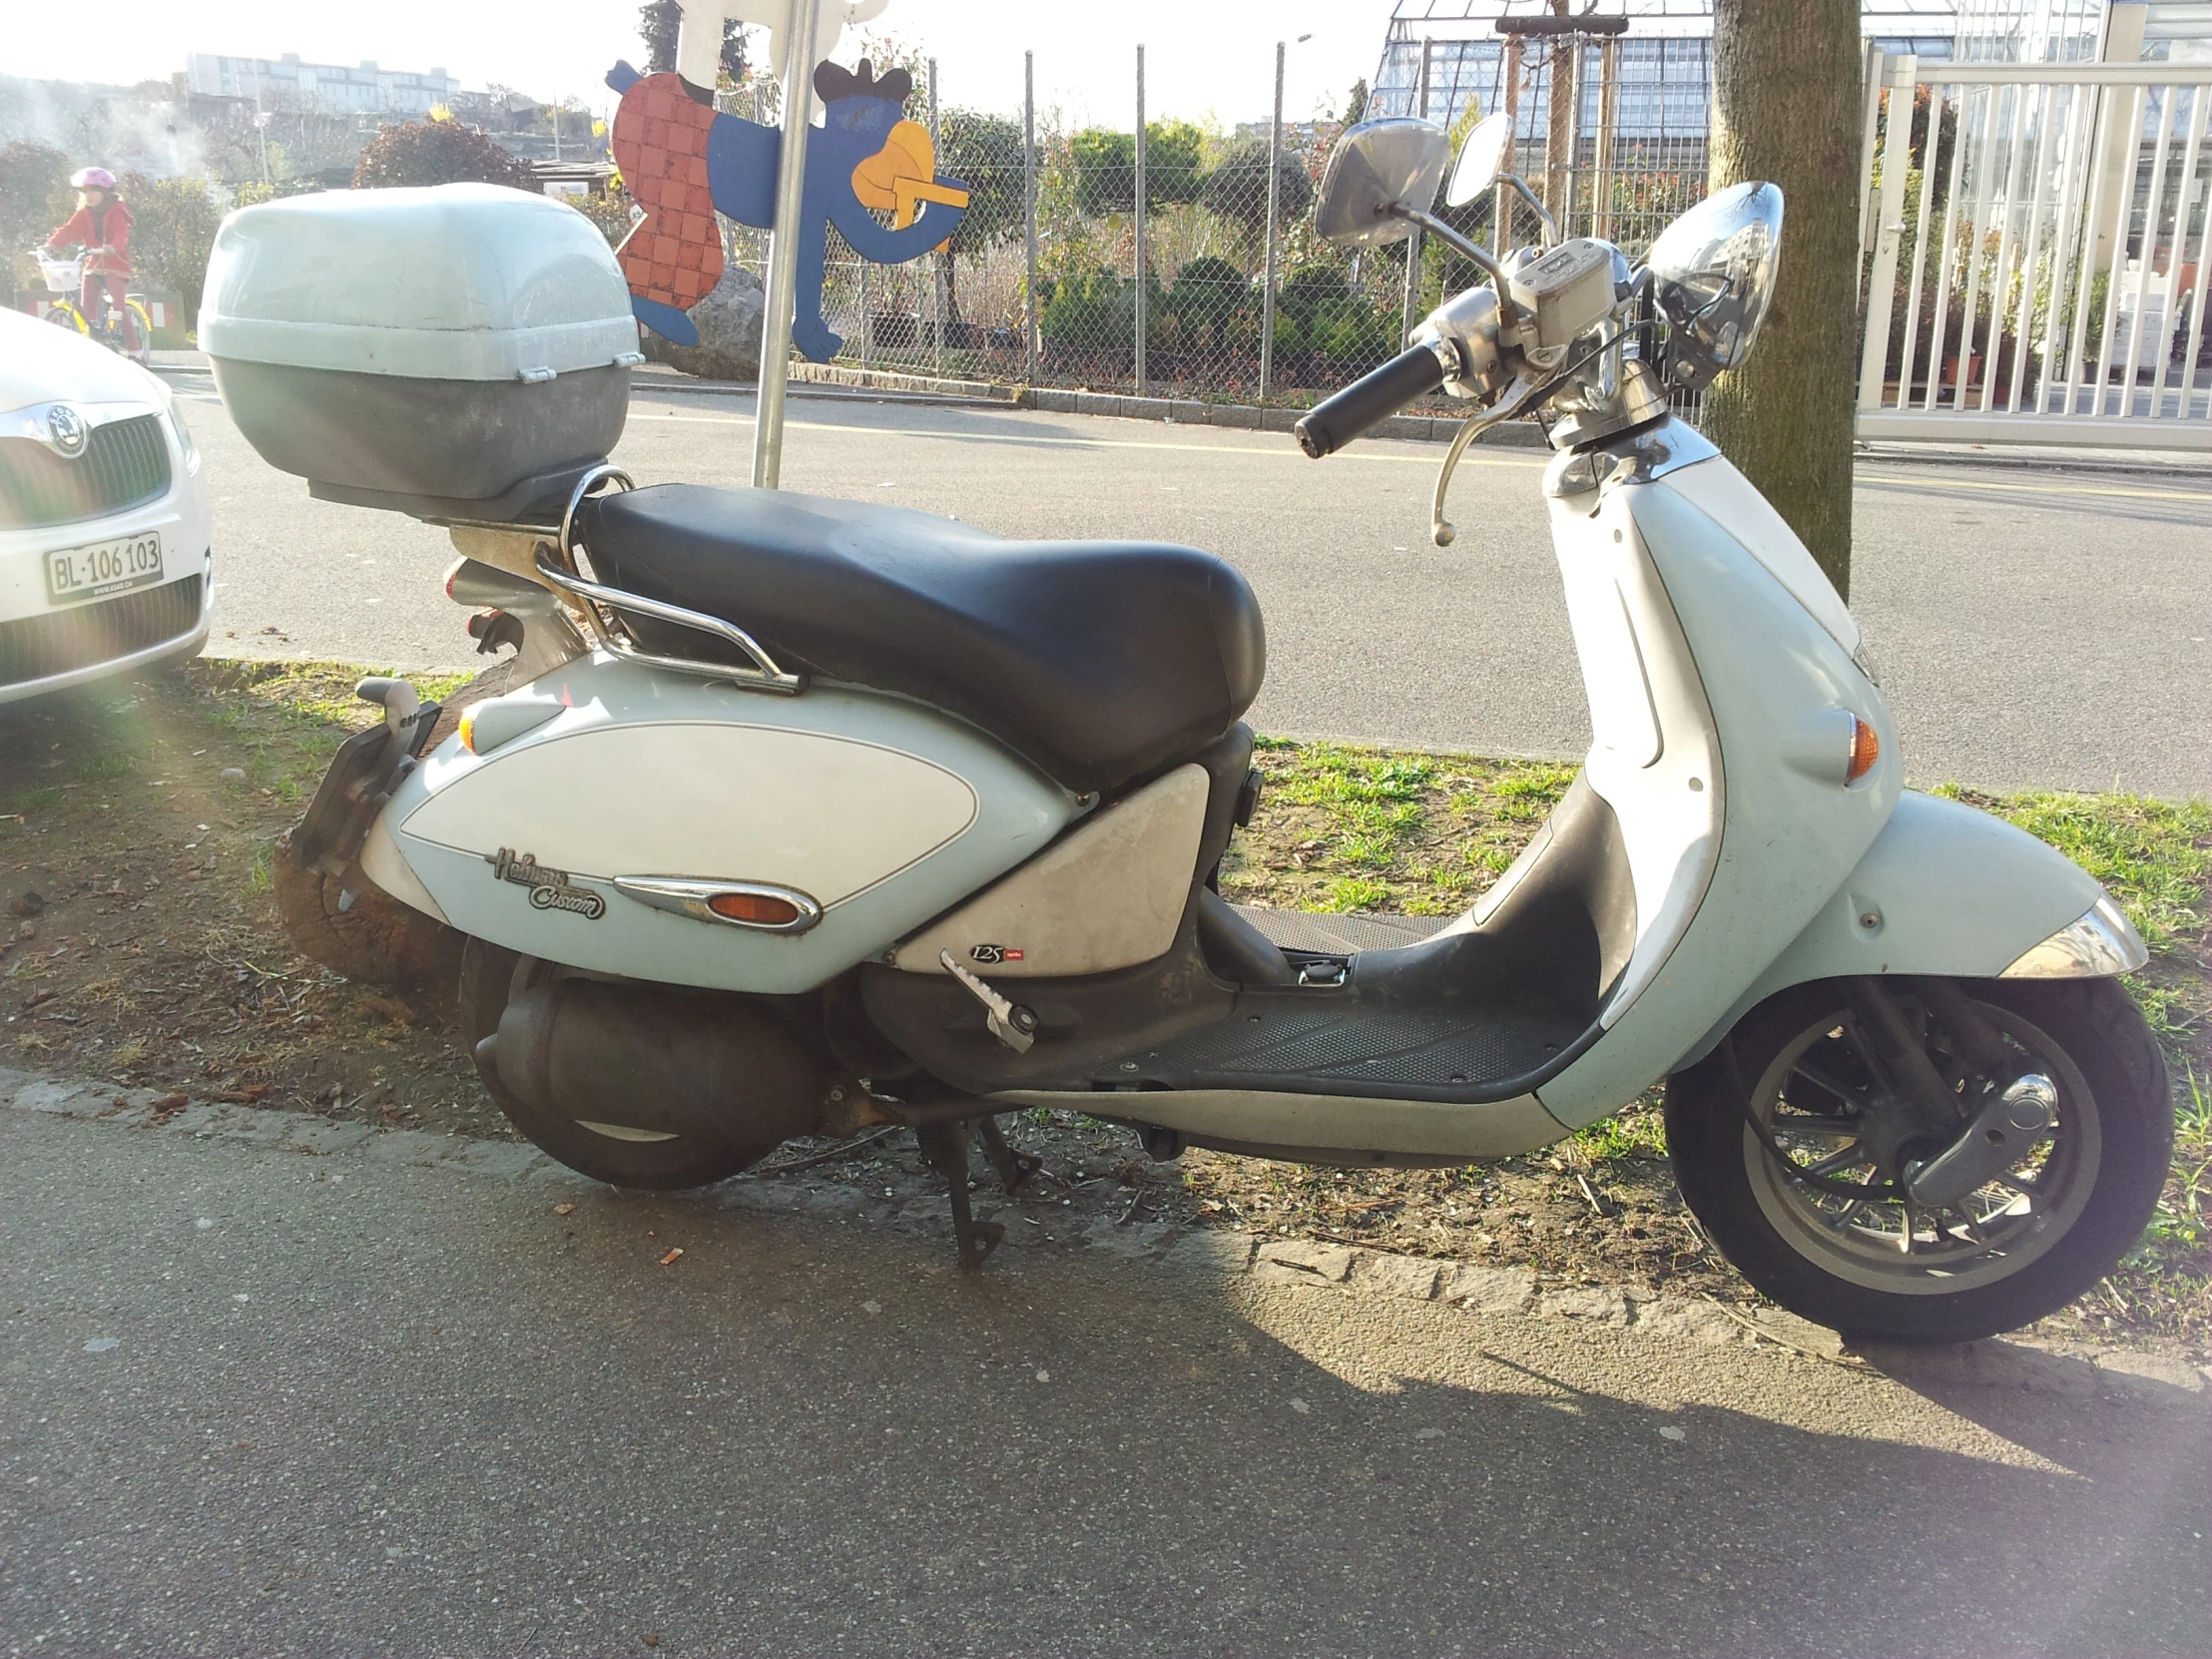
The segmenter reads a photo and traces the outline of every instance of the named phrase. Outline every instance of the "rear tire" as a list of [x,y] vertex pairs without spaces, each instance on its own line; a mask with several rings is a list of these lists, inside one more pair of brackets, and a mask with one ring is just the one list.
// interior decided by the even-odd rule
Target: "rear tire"
[[1792,1312],[1851,1337],[1916,1344],[1968,1342],[2025,1326],[2066,1306],[2108,1274],[2143,1233],[2166,1179],[2172,1154],[2173,1112],[2166,1062],[2139,1010],[2116,980],[1964,981],[1959,986],[2059,1081],[2059,1125],[2034,1185],[2051,1187],[2050,1198],[1980,1218],[1992,1244],[1977,1249],[1978,1232],[1924,1214],[1935,1264],[1916,1267],[1910,1252],[1886,1268],[1878,1241],[1912,1225],[1912,1210],[1896,1204],[1855,1206],[1838,1225],[1803,1183],[1788,1180],[1747,1122],[1740,1087],[1753,1095],[1763,1121],[1779,1124],[1776,1076],[1845,1014],[1847,995],[1838,981],[1792,987],[1745,1015],[1721,1050],[1668,1081],[1665,1112],[1668,1141],[1679,1189],[1718,1247],[1758,1290]]
[[[619,1187],[657,1191],[680,1190],[711,1185],[743,1171],[775,1150],[775,1143],[753,1147],[734,1147],[689,1136],[663,1135],[611,1125],[595,1127],[533,1105],[506,1088],[495,1065],[476,1059],[478,1074],[515,1129],[562,1164],[592,1179]],[[462,1028],[472,1056],[483,1038],[495,1034],[509,998],[540,976],[563,970],[470,935],[462,949],[459,991]]]

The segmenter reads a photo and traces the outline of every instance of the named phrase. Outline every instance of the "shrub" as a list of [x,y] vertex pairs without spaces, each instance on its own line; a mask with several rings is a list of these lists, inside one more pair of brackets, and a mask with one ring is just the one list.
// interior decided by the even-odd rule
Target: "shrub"
[[351,179],[353,189],[431,186],[459,182],[482,182],[537,193],[537,179],[527,163],[481,132],[451,120],[386,125],[362,152]]
[[1177,318],[1185,347],[1196,346],[1204,335],[1216,346],[1226,343],[1241,316],[1248,317],[1255,297],[1253,286],[1236,266],[1221,257],[1209,256],[1187,262],[1178,274],[1167,295],[1166,307]]
[[205,180],[193,178],[152,179],[134,172],[118,182],[134,219],[130,253],[140,280],[152,285],[178,291],[188,318],[198,316],[210,254],[224,214]]
[[[1239,226],[1252,240],[1264,239],[1267,221],[1268,169],[1268,142],[1257,138],[1235,145],[1204,181],[1199,201],[1212,213]],[[1277,158],[1278,227],[1286,227],[1304,216],[1313,202],[1313,185],[1305,167],[1296,153],[1285,148]]]

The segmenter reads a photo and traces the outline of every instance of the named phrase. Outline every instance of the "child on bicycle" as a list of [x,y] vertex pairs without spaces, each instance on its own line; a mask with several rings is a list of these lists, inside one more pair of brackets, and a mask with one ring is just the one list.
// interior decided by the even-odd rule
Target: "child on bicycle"
[[[69,182],[78,192],[76,213],[52,234],[45,246],[52,253],[73,242],[85,246],[80,305],[87,318],[96,322],[111,311],[120,317],[126,349],[135,353],[139,348],[136,320],[124,302],[126,284],[133,272],[127,255],[133,218],[117,191],[115,175],[103,168],[93,167],[77,171]],[[103,287],[107,298],[106,308],[99,303]]]

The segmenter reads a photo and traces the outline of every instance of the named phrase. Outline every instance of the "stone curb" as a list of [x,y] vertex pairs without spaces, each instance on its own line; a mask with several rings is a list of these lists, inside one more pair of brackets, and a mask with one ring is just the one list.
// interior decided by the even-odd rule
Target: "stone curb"
[[[1407,1257],[1316,1240],[1273,1240],[1230,1229],[1176,1229],[1168,1221],[1122,1226],[1102,1218],[1070,1241],[1089,1251],[1158,1265],[1184,1276],[1233,1280],[1305,1294],[1442,1304],[1475,1316],[1562,1320],[1706,1348],[1767,1343],[1812,1359],[1849,1363],[1839,1335],[1775,1308],[1734,1316],[1715,1303],[1625,1286],[1545,1287],[1533,1270]],[[53,1078],[0,1067],[0,1109],[47,1114],[197,1139],[228,1139],[315,1157],[347,1155],[506,1183],[532,1180],[584,1191],[600,1187],[528,1145],[337,1122],[306,1113],[203,1101],[157,1112],[161,1091]],[[1961,1384],[2074,1398],[2170,1399],[2175,1390],[2212,1404],[2212,1369],[2153,1354],[2113,1349],[2076,1359],[2001,1340],[1950,1348],[1867,1351],[1882,1372],[1914,1383]],[[891,1208],[859,1189],[738,1179],[713,1190],[703,1201],[724,1211],[872,1221],[921,1235],[949,1229],[949,1206],[943,1198],[911,1199]]]
[[[791,380],[796,384],[819,384],[966,401],[980,401],[1033,410],[1284,433],[1290,433],[1305,409],[1133,395],[928,376],[881,370],[862,370],[841,365],[793,363]],[[1383,420],[1368,436],[1416,441],[1449,442],[1463,417],[1396,416]],[[1547,441],[1534,422],[1505,422],[1487,432],[1481,442],[1493,446],[1547,449]],[[707,391],[709,382],[675,387],[657,375],[648,382],[634,381],[634,389]],[[737,383],[714,383],[714,391],[745,393],[753,388]]]
[[[887,392],[915,402],[977,402],[1049,412],[1074,413],[1289,433],[1304,410],[1093,392],[796,362],[791,369],[792,382]],[[1860,461],[2011,469],[2078,471],[2193,480],[2212,472],[2212,460],[2180,453],[2171,455],[2029,446],[2023,450],[1868,439],[1858,444]],[[752,395],[751,383],[714,381],[668,372],[633,378],[633,390],[685,395]],[[1460,423],[1459,417],[1400,416],[1385,420],[1368,435],[1413,441],[1448,442]],[[1546,450],[1549,443],[1534,422],[1511,421],[1492,428],[1479,440],[1487,446]],[[155,372],[209,372],[203,352],[156,352]]]

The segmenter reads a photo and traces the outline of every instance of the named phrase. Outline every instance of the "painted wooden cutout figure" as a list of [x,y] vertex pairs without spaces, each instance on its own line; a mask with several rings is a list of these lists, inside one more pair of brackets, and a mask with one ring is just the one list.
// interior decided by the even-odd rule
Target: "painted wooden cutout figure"
[[[674,73],[643,76],[623,62],[606,79],[621,96],[612,134],[616,163],[645,216],[619,253],[639,320],[679,345],[697,344],[698,330],[686,312],[716,286],[724,268],[716,211],[744,225],[772,229],[782,136],[778,129],[712,110],[686,78]],[[826,124],[808,136],[793,340],[812,360],[829,361],[843,343],[821,315],[828,226],[833,225],[861,258],[880,264],[902,264],[943,245],[956,228],[969,198],[961,182],[937,175],[927,129],[901,117],[912,79],[900,69],[877,79],[864,59],[855,72],[825,62],[814,70],[814,87],[825,106]],[[872,211],[892,212],[894,225],[886,230]]]

